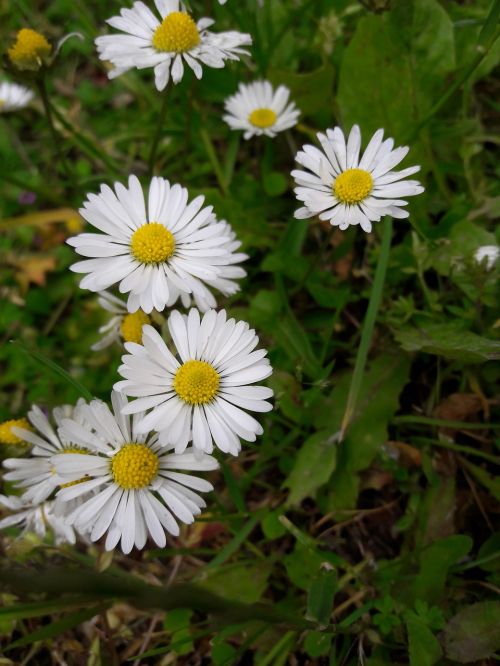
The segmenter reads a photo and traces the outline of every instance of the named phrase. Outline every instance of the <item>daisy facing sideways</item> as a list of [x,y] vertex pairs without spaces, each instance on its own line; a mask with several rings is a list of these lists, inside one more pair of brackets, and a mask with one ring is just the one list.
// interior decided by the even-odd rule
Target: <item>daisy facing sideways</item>
[[233,130],[244,130],[244,138],[248,139],[254,136],[266,135],[272,138],[278,133],[287,129],[297,124],[300,113],[293,102],[289,103],[290,90],[281,84],[275,91],[269,81],[257,81],[250,84],[239,83],[238,92],[228,98],[225,102],[226,115],[222,118]]
[[106,534],[105,548],[112,551],[120,541],[122,552],[129,553],[134,547],[143,549],[149,535],[160,548],[166,545],[166,532],[179,535],[177,520],[190,524],[206,504],[197,492],[208,492],[214,488],[208,481],[184,472],[189,471],[209,471],[218,468],[218,463],[213,457],[202,454],[194,455],[191,449],[177,455],[159,444],[157,435],[137,432],[137,423],[143,416],[139,413],[132,419],[122,414],[128,399],[116,392],[112,392],[113,413],[101,400],[93,400],[85,409],[85,422],[83,426],[71,419],[63,420],[60,433],[86,449],[89,453],[80,455],[56,455],[53,460],[57,472],[66,483],[74,484],[60,490],[57,499],[63,502],[74,500],[92,491],[94,495],[80,504],[66,516],[66,522],[78,531],[89,535],[91,541],[96,541]]
[[27,106],[32,100],[34,96],[33,92],[29,88],[13,83],[2,81],[0,84],[0,113],[2,113],[19,110]]
[[417,180],[402,180],[420,170],[420,166],[413,166],[400,171],[393,171],[394,167],[402,161],[409,151],[408,147],[394,148],[393,138],[383,140],[383,129],[376,131],[360,159],[361,135],[358,125],[353,125],[346,143],[343,131],[338,127],[316,134],[323,150],[311,145],[304,145],[295,160],[307,170],[293,170],[292,174],[297,185],[295,192],[298,199],[305,205],[295,212],[295,217],[301,219],[316,216],[343,230],[350,226],[359,224],[366,233],[372,231],[372,224],[387,215],[397,218],[406,218],[410,214],[401,206],[406,206],[408,202],[400,198],[422,193],[424,189]]
[[158,431],[160,444],[174,446],[177,453],[182,453],[191,438],[195,449],[211,453],[214,444],[224,452],[237,456],[241,448],[240,439],[253,442],[263,431],[261,425],[245,411],[266,412],[273,408],[267,400],[274,394],[272,390],[263,386],[253,386],[273,373],[265,350],[256,350],[259,340],[253,329],[244,321],[227,320],[225,311],[210,310],[201,318],[197,309],[191,309],[188,316],[175,311],[169,316],[168,327],[177,355],[172,354],[161,336],[150,326],[143,327],[142,346],[128,342],[125,346],[129,354],[122,357],[123,364],[117,369],[125,380],[117,383],[114,388],[138,399],[126,406],[125,413],[133,413],[152,408],[146,416],[141,416],[137,426],[139,432]]
[[246,273],[237,264],[247,256],[233,251],[240,246],[226,221],[217,221],[211,206],[203,207],[204,197],[200,195],[188,203],[188,190],[159,177],[152,178],[146,200],[138,178],[130,176],[127,188],[118,182],[113,189],[103,184],[99,195],[90,194],[79,214],[102,233],[83,233],[67,240],[80,255],[88,258],[71,266],[72,271],[88,274],[80,281],[80,287],[99,292],[117,283],[121,293],[129,293],[127,305],[129,312],[136,312],[140,307],[147,315],[154,309],[161,311],[175,302],[179,297],[192,298],[206,308],[216,302],[208,286],[228,295],[239,290],[233,279],[243,277]]
[[43,540],[49,530],[53,532],[54,538],[54,542],[58,545],[64,543],[69,543],[74,544],[76,540],[73,528],[65,524],[64,517],[55,511],[55,501],[46,501],[38,504],[34,504],[20,497],[0,495],[0,506],[7,510],[10,514],[0,520],[0,529],[4,529],[12,526],[18,526],[22,527],[21,537],[25,532],[31,532],[36,534]]
[[[16,482],[16,487],[23,489],[22,500],[36,505],[47,499],[58,487],[62,483],[55,472],[52,462],[52,457],[57,453],[65,454],[69,452],[80,453],[80,448],[74,446],[71,440],[62,439],[56,432],[46,416],[38,406],[34,405],[28,414],[28,419],[34,430],[29,430],[13,426],[13,433],[24,441],[33,445],[28,458],[8,458],[3,461],[3,466],[9,471],[2,477],[6,480]],[[59,424],[62,419],[71,415],[81,422],[81,411],[84,400],[80,400],[75,408],[64,406],[55,408],[52,413],[54,421]]]
[[108,322],[99,328],[99,333],[104,336],[90,347],[94,351],[99,351],[111,345],[115,342],[123,341],[140,343],[142,339],[142,325],[150,323],[151,318],[139,309],[134,313],[129,313],[125,302],[107,291],[102,291],[98,297],[98,303],[105,310],[113,315]]
[[142,2],[135,2],[130,9],[122,9],[120,15],[108,19],[107,23],[122,33],[98,37],[95,42],[101,60],[110,61],[114,67],[109,74],[109,78],[114,78],[132,68],[154,68],[156,88],[160,91],[166,87],[171,75],[173,83],[178,83],[183,77],[185,64],[191,68],[198,79],[202,78],[202,65],[214,68],[223,68],[226,60],[238,60],[241,55],[249,53],[243,47],[253,43],[249,34],[232,31],[213,33],[207,29],[215,22],[208,18],[202,18],[196,22],[186,10],[184,4],[178,0],[154,0],[159,17]]

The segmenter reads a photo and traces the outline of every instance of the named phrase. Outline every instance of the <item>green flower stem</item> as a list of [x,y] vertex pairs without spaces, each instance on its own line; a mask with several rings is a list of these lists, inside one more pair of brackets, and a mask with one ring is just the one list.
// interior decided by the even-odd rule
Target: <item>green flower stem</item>
[[383,223],[382,239],[380,253],[374,280],[371,291],[370,298],[362,330],[360,344],[357,354],[346,406],[338,438],[341,443],[354,415],[361,387],[375,323],[382,296],[392,237],[392,218],[385,217]]
[[161,134],[165,119],[167,106],[168,96],[167,94],[168,86],[163,93],[163,99],[158,117],[157,124],[150,150],[150,153],[148,161],[148,174],[150,178],[153,176],[156,156]]
[[200,129],[200,136],[208,157],[214,170],[217,180],[219,186],[224,195],[228,195],[228,189],[225,177],[224,172],[212,141],[207,131],[202,126]]
[[61,142],[54,125],[52,109],[46,86],[44,77],[40,76],[36,83],[42,102],[54,145],[54,149],[56,152],[56,159],[61,162],[62,166],[69,181],[73,186],[73,175],[69,168],[69,166],[60,148]]

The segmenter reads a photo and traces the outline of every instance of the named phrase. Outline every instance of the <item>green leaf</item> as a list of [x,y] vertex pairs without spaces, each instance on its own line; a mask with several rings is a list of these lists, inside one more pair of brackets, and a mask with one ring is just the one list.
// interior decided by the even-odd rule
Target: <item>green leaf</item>
[[271,171],[263,176],[263,184],[265,192],[270,196],[278,196],[284,193],[288,188],[288,180],[281,172]]
[[291,506],[297,506],[306,496],[314,497],[317,489],[328,481],[335,468],[337,456],[337,445],[331,432],[322,431],[314,434],[305,441],[299,451],[292,471],[283,485],[291,490],[287,502]]
[[358,22],[354,35],[344,53],[339,76],[338,99],[345,127],[359,123],[367,137],[381,127],[386,128],[391,136],[403,142],[420,116],[431,107],[437,86],[445,85],[445,77],[454,67],[454,39],[452,22],[437,0],[397,0],[393,4],[393,10],[378,16],[371,15],[363,18]]
[[480,363],[489,360],[500,359],[500,342],[483,337],[469,331],[462,330],[454,323],[441,323],[439,324],[431,324],[417,328],[413,327],[407,327],[395,332],[395,337],[404,350],[411,352],[420,351],[440,356],[452,360],[459,360],[463,363],[468,364]]
[[205,568],[208,570],[215,568],[227,561],[241,546],[258,523],[261,517],[261,512],[257,512],[238,532],[210,562]]
[[306,652],[310,657],[314,658],[327,655],[330,650],[333,637],[331,633],[325,633],[318,631],[307,632],[304,642],[304,648]]
[[276,85],[285,85],[291,90],[291,99],[293,99],[303,114],[311,114],[323,110],[333,103],[333,95],[334,69],[330,64],[326,64],[319,69],[303,74],[294,73],[289,70],[271,69],[268,72],[268,79]]
[[418,615],[411,611],[406,612],[406,624],[408,635],[410,666],[433,666],[443,654],[439,643],[435,636]]
[[0,620],[15,620],[50,615],[55,612],[59,612],[69,607],[82,606],[93,602],[83,598],[77,599],[68,599],[52,600],[13,605],[0,608]]
[[227,565],[216,570],[210,570],[204,579],[199,581],[199,587],[219,595],[227,600],[236,601],[250,604],[259,601],[267,587],[267,581],[271,571],[272,563],[268,561],[260,561],[250,565],[241,564]]
[[[388,423],[399,407],[399,396],[408,379],[409,359],[402,355],[398,357],[383,354],[374,360],[365,375],[359,399],[357,412],[344,440],[338,448],[337,466],[331,478],[328,505],[329,510],[352,508],[356,502],[359,485],[359,472],[367,468],[386,442],[388,435]],[[321,405],[316,424],[324,427],[329,423],[330,432],[339,430],[351,376],[347,372],[338,380],[332,393],[325,404]]]
[[459,561],[471,550],[474,541],[467,535],[453,535],[452,536],[436,541],[422,551],[420,557],[420,570],[413,583],[413,595],[415,599],[421,599],[433,604],[439,600],[443,592],[450,567]]
[[308,591],[307,608],[307,615],[309,619],[316,620],[320,625],[325,626],[329,624],[332,611],[334,597],[337,587],[337,576],[336,571],[329,568],[322,568],[317,576],[312,582]]
[[443,633],[443,640],[446,657],[454,662],[463,663],[473,662],[490,657],[496,650],[500,649],[500,633],[498,629],[500,625],[500,601],[484,601],[469,606],[457,613],[447,624]]
[[37,641],[43,641],[59,635],[70,629],[79,625],[103,611],[101,606],[79,611],[56,621],[51,620],[50,624],[46,625],[39,629],[25,635],[21,638],[8,645],[4,650],[8,651],[15,648],[30,644]]
[[227,666],[230,664],[234,663],[234,660],[237,655],[237,650],[231,645],[225,642],[218,642],[213,645],[211,652],[212,661],[215,666]]
[[176,644],[175,652],[179,655],[187,654],[193,650],[193,643],[191,639],[191,631],[190,626],[193,613],[192,609],[176,609],[167,613],[163,625],[165,630],[171,634],[171,644]]

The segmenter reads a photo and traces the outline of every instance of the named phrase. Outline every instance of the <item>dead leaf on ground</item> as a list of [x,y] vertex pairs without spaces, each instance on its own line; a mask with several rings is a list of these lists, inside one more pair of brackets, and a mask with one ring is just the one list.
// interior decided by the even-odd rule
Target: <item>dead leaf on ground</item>
[[56,264],[55,256],[25,255],[16,260],[12,258],[9,262],[16,270],[15,277],[23,292],[27,291],[31,283],[41,286],[46,284],[47,273],[55,270]]

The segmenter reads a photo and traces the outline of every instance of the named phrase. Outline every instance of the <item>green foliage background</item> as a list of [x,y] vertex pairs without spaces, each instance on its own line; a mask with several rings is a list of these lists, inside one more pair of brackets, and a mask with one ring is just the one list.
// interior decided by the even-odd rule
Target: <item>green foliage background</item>
[[[187,186],[192,196],[203,193],[219,217],[229,220],[250,257],[240,294],[219,304],[257,329],[275,370],[270,382],[276,394],[274,411],[263,417],[264,435],[215,474],[210,514],[164,549],[110,557],[97,546],[58,549],[34,539],[16,540],[15,529],[3,535],[1,625],[6,663],[53,664],[56,652],[75,664],[119,664],[138,655],[140,664],[350,664],[422,666],[487,660],[499,647],[499,510],[498,369],[499,356],[498,266],[489,272],[472,258],[479,245],[499,244],[499,199],[496,125],[499,3],[485,0],[264,0],[228,0],[227,5],[191,0],[192,12],[216,17],[216,30],[237,29],[253,35],[252,59],[217,70],[205,69],[200,83],[187,73],[180,85],[168,89],[168,107],[154,172]],[[7,47],[20,27],[30,26],[54,40],[76,30],[85,37],[65,43],[47,82],[69,176],[56,155],[40,101],[21,113],[0,116],[1,384],[0,420],[23,416],[32,402],[49,407],[77,400],[78,389],[39,360],[41,356],[61,366],[93,395],[107,400],[121,358],[118,345],[98,353],[88,351],[107,316],[68,270],[75,254],[64,242],[86,193],[135,172],[146,184],[147,160],[161,101],[148,69],[108,81],[92,42],[123,1],[0,2],[1,43]],[[358,122],[365,142],[379,126],[398,143],[412,146],[405,165],[420,163],[425,193],[410,202],[410,220],[396,220],[387,278],[355,420],[340,447],[336,444],[380,245],[378,228],[369,236],[354,228],[334,233],[328,224],[293,219],[295,202],[290,174],[296,149],[315,140],[315,132],[338,124],[347,130]],[[287,85],[302,113],[300,126],[274,140],[244,140],[222,122],[223,101],[241,82],[261,77]],[[35,203],[23,203],[25,191],[37,193]],[[34,213],[56,210],[42,223]]]

